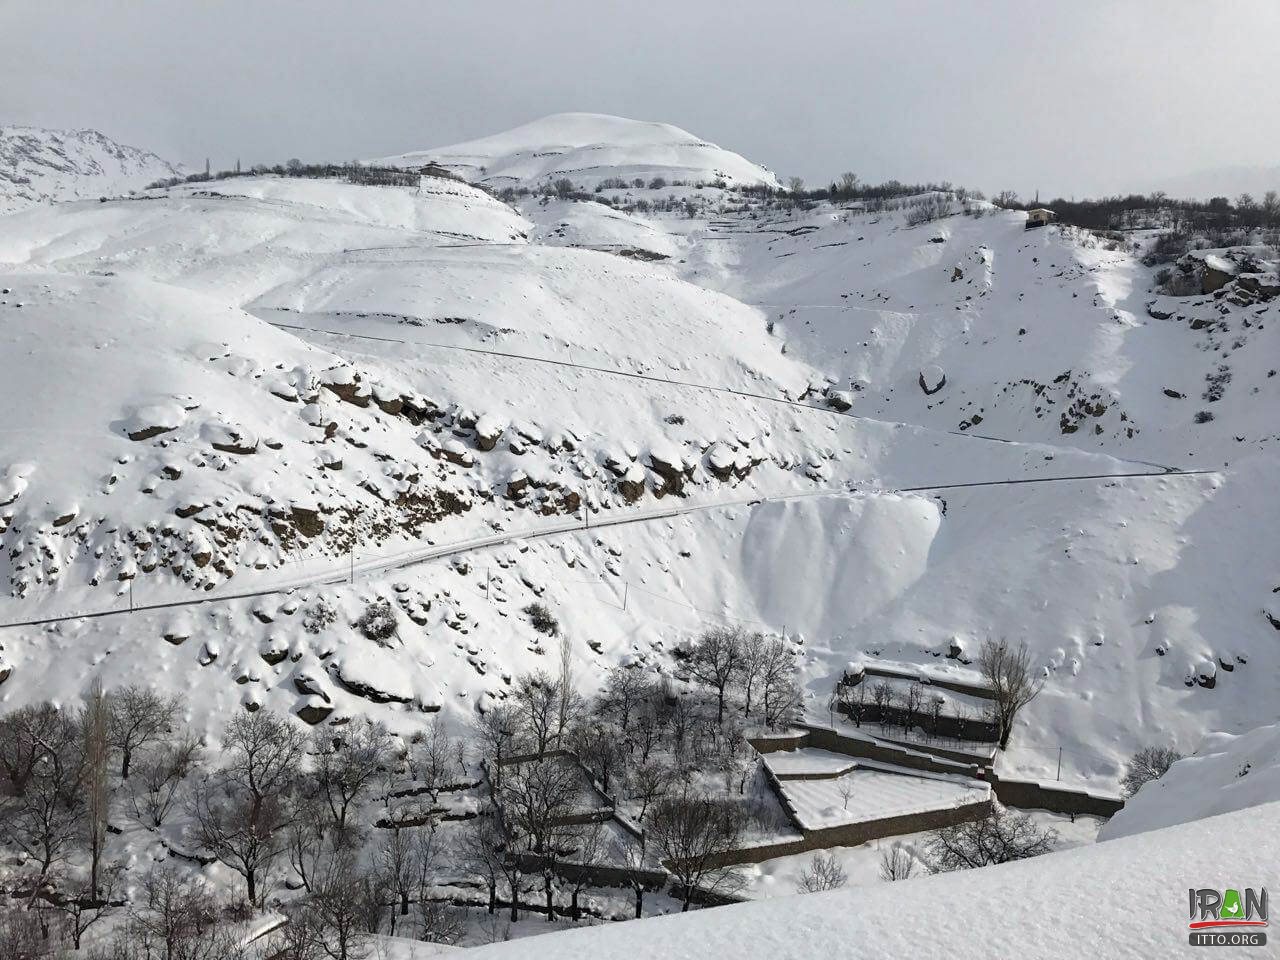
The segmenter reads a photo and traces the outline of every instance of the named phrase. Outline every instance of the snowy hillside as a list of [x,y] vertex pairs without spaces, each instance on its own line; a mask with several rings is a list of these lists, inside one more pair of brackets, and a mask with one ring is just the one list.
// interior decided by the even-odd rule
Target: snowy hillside
[[564,177],[589,188],[606,179],[651,181],[654,177],[700,183],[721,180],[731,184],[777,186],[775,175],[735,153],[712,144],[670,124],[638,121],[592,113],[563,113],[545,117],[505,132],[464,143],[379,159],[372,163],[403,167],[439,165],[471,181],[496,186],[538,186]]
[[874,958],[903,956],[961,958],[1036,956],[1059,958],[1103,956],[1138,960],[1187,952],[1187,886],[1231,881],[1240,885],[1274,883],[1280,804],[1271,803],[1254,809],[1021,862],[849,891],[839,891],[572,931],[518,943],[493,945],[474,952],[476,959],[530,957],[539,960],[592,960],[601,956],[672,960],[727,956],[766,956],[780,960],[807,960],[815,956]]
[[1261,726],[1242,735],[1216,734],[1205,739],[1192,756],[1180,760],[1163,776],[1144,785],[1135,797],[1100,832],[1099,839],[1110,839],[1167,826],[1195,821],[1269,802],[1280,795],[1280,725]]
[[[567,113],[471,143],[382,162],[449,168],[381,186],[300,175],[251,175],[21,209],[0,223],[0,553],[0,714],[35,703],[77,704],[92,677],[114,690],[133,682],[178,699],[180,723],[217,752],[230,718],[251,715],[342,737],[365,717],[383,722],[408,756],[442,729],[462,737],[454,783],[427,789],[388,761],[384,796],[365,798],[361,826],[381,843],[393,806],[413,822],[467,830],[487,803],[478,725],[559,670],[586,705],[620,674],[640,678],[680,749],[713,728],[728,761],[699,746],[679,778],[753,807],[744,843],[787,874],[808,831],[978,808],[1012,781],[1047,794],[1068,788],[1104,807],[1065,831],[1090,848],[968,875],[770,905],[547,939],[548,955],[717,953],[698,938],[740,937],[794,952],[845,941],[870,955],[896,955],[926,927],[963,957],[978,951],[968,897],[1076,916],[1083,901],[1117,903],[1121,868],[1137,863],[1137,913],[1114,955],[1154,955],[1179,941],[1186,883],[1217,882],[1223,847],[1196,819],[1272,800],[1280,701],[1279,294],[1271,251],[1194,251],[1163,280],[1140,260],[1142,238],[1116,241],[1057,226],[1028,232],[1024,214],[936,195],[802,207],[735,186],[775,183],[769,171],[671,126]],[[966,723],[990,710],[974,660],[988,638],[1025,642],[1040,694],[1019,714],[1007,749],[914,726],[840,718],[831,695],[853,664],[929,678]],[[822,724],[924,768],[870,758],[854,808],[834,776],[774,790],[744,731],[803,722]],[[751,686],[704,717],[689,641],[726,624],[759,632],[786,663],[790,713],[767,719]],[[636,755],[676,768],[676,746],[629,743],[614,775],[583,763],[589,790],[606,794],[617,854],[644,822]],[[1152,744],[1192,755],[1140,792],[1101,837],[1178,824],[1171,833],[1090,845],[1135,750]],[[179,821],[127,826],[129,856],[142,862],[201,845]],[[1237,834],[1243,883],[1261,877],[1275,805]],[[641,724],[601,717],[572,743],[581,753],[635,736]],[[483,897],[484,882],[446,856],[440,902]],[[631,909],[620,880],[590,894],[590,916],[622,919]],[[504,881],[516,903],[540,897],[541,869]],[[993,921],[988,948],[1011,954],[1017,929]],[[1114,918],[1104,912],[1070,935],[1095,942]],[[841,840],[865,866],[879,851],[852,833]],[[636,911],[651,914],[682,906],[670,889]],[[1169,885],[1172,849],[1195,874]],[[279,867],[286,901],[303,882]],[[226,862],[203,872],[230,891]]]
[[20,126],[0,126],[0,214],[44,202],[115,196],[139,189],[159,179],[175,176],[178,172],[174,166],[152,153],[121,144],[94,130],[69,131]]

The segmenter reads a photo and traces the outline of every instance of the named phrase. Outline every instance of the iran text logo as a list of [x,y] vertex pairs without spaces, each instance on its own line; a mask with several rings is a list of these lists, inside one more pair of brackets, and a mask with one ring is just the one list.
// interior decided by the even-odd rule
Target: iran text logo
[[1262,946],[1266,944],[1266,929],[1268,925],[1268,895],[1265,887],[1256,888],[1247,887],[1221,890],[1210,888],[1189,888],[1189,944],[1195,946]]

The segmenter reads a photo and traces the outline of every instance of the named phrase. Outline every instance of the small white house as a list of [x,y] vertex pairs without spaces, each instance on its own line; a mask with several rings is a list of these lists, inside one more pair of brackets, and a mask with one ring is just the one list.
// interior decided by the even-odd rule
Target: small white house
[[1030,229],[1045,226],[1052,222],[1056,218],[1056,214],[1051,210],[1044,208],[1035,208],[1027,211],[1027,220],[1025,225],[1025,229]]

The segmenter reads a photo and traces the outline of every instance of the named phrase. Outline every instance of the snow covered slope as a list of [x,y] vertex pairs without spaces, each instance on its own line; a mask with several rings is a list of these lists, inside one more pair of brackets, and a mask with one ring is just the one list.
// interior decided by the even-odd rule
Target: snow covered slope
[[[2,401],[23,414],[0,435],[0,622],[20,622],[163,602],[215,600],[179,629],[168,611],[12,628],[0,640],[16,674],[43,680],[0,688],[8,700],[75,693],[85,674],[158,663],[158,682],[182,690],[197,669],[209,678],[192,714],[212,725],[239,701],[297,708],[296,676],[343,648],[333,701],[340,714],[374,713],[408,733],[423,721],[414,702],[466,719],[512,675],[543,664],[544,647],[515,611],[538,597],[556,607],[589,688],[614,662],[636,658],[669,669],[664,650],[722,617],[804,637],[810,713],[818,715],[846,662],[868,655],[937,665],[955,640],[971,652],[989,635],[1026,640],[1049,683],[1023,717],[1005,766],[1026,776],[1052,776],[1060,747],[1070,778],[1113,787],[1128,754],[1154,737],[1191,752],[1206,731],[1240,732],[1280,719],[1275,496],[1275,306],[1157,297],[1133,256],[1057,229],[1025,233],[1020,214],[963,215],[910,227],[902,211],[759,209],[713,188],[694,213],[529,197],[518,211],[470,184],[427,176],[417,188],[257,176],[152,191],[143,198],[39,207],[0,220]],[[494,156],[534,141],[607,143],[597,175],[624,180],[674,128],[578,121],[484,142]],[[401,647],[375,650],[351,625],[376,597],[399,604]],[[316,639],[299,613],[322,598],[342,615]],[[1217,400],[1193,399],[1225,361],[1234,377]],[[166,635],[211,639],[222,653],[208,659]],[[299,588],[291,600],[227,599],[282,586]],[[300,659],[259,667],[260,651],[283,645]],[[574,532],[590,521],[636,520],[601,533]],[[1210,472],[1164,475],[1165,466]]]
[[[1280,804],[1272,803],[1250,810],[1004,865],[855,889],[718,908],[688,914],[594,927],[473,950],[476,959],[593,960],[602,957],[627,957],[633,960],[702,960],[709,957],[749,956],[783,960],[805,960],[825,956],[868,958],[909,957],[958,959],[999,957],[1087,958],[1100,956],[1141,960],[1187,953],[1187,887],[1231,884],[1277,889],[1276,861],[1280,854]],[[1240,955],[1267,951],[1239,950]]]
[[712,182],[720,179],[732,184],[779,184],[772,172],[671,124],[637,121],[613,116],[587,113],[564,113],[548,116],[498,134],[463,143],[375,160],[378,165],[409,167],[437,164],[469,180],[496,186],[537,186],[564,177],[587,190],[604,179],[664,178],[668,181]]
[[118,143],[95,130],[66,131],[24,126],[0,126],[0,214],[43,202],[117,195],[139,189],[156,180],[178,175],[175,167],[155,154]]
[[1205,739],[1194,754],[1175,763],[1165,775],[1144,785],[1126,807],[1102,828],[1098,839],[1110,839],[1241,810],[1271,801],[1280,796],[1280,725],[1261,726],[1243,735],[1215,734]]

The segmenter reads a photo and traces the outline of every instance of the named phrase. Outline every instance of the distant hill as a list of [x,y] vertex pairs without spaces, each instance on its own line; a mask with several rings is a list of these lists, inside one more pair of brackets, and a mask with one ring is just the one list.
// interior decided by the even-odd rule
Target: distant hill
[[620,178],[629,182],[637,178],[708,182],[721,179],[731,184],[779,184],[775,175],[765,168],[675,126],[589,113],[562,113],[541,118],[508,131],[464,143],[383,158],[372,162],[409,168],[434,163],[470,180],[497,186],[531,186],[566,177],[579,186],[592,186],[603,180]]
[[41,202],[93,198],[104,195],[116,195],[140,188],[157,179],[178,175],[176,167],[153,153],[119,143],[94,129],[68,131],[25,126],[0,126],[0,214],[12,212]]

